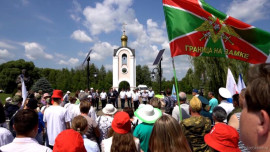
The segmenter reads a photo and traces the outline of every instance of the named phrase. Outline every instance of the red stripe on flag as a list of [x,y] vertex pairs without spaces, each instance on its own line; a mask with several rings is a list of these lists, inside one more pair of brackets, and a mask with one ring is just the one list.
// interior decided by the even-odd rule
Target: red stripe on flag
[[201,7],[199,3],[197,2],[200,0],[163,0],[163,4],[170,5],[170,6],[177,7],[177,8],[186,10],[192,13],[201,17],[203,17],[207,19],[208,19],[209,16],[211,16],[211,14],[203,9]]
[[232,26],[239,29],[245,29],[253,27],[252,26],[239,20],[234,18],[230,16],[225,20],[225,24]]
[[267,56],[264,54],[262,52],[243,40],[232,36],[230,39],[231,42],[228,41],[223,43],[226,49],[225,52],[227,51],[227,54],[229,58],[231,58],[248,62],[254,64],[263,63],[267,60]]
[[[206,39],[202,39],[200,42],[200,40],[202,37],[203,36],[201,32],[196,32],[191,34],[180,38],[175,40],[170,43],[171,55],[173,57],[179,55],[188,54],[186,55],[196,56],[200,56],[201,52],[197,52],[199,47],[204,47],[206,42]],[[196,49],[192,49],[192,47],[194,48]]]

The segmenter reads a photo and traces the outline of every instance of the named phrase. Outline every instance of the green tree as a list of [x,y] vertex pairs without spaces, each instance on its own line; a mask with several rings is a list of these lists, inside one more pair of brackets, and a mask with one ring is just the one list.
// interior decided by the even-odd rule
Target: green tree
[[17,88],[16,80],[17,78],[21,73],[22,69],[26,69],[26,70],[31,81],[30,80],[29,86],[31,87],[34,81],[39,78],[39,74],[38,71],[34,71],[35,67],[36,66],[32,63],[34,62],[26,62],[25,60],[21,59],[20,60],[12,61],[7,62],[0,65],[0,88],[4,89],[6,93],[12,93],[16,92]]
[[43,77],[41,78],[35,82],[36,83],[32,86],[32,90],[35,92],[39,92],[37,91],[41,90],[45,93],[52,93],[53,91],[53,89],[51,85],[45,77]]
[[249,63],[237,60],[224,58],[214,57],[197,57],[192,59],[192,61],[194,68],[194,73],[193,82],[192,86],[199,89],[200,88],[204,88],[205,92],[209,91],[213,91],[217,93],[219,88],[221,87],[225,87],[226,86],[226,82],[228,67],[231,70],[237,83],[238,74],[242,72],[244,80],[246,79],[247,73],[249,67]]

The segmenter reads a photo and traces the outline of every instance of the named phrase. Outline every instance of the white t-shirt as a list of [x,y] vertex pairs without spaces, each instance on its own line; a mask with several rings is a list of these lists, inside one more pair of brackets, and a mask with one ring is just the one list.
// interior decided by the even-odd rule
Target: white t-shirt
[[[185,103],[180,105],[182,113],[182,119],[185,119],[190,117],[189,109],[189,105]],[[180,116],[179,107],[180,106],[176,105],[173,110],[172,113],[172,117],[175,118],[179,123],[180,121]]]
[[148,93],[149,97],[153,97],[154,95],[154,91],[149,91]]
[[133,101],[138,101],[139,99],[140,93],[136,92],[132,94]]
[[34,138],[27,137],[25,138],[15,138],[12,143],[9,144],[1,147],[0,150],[3,152],[51,152],[53,151],[49,148],[45,146],[39,144]]
[[131,91],[127,91],[126,94],[127,98],[131,98],[132,96],[132,92]]
[[222,100],[220,104],[218,106],[222,107],[225,111],[226,111],[227,115],[228,116],[234,108],[232,103],[227,102],[229,101],[223,100]]
[[107,96],[107,93],[105,92],[101,92],[100,94],[101,100],[105,100]]
[[[227,116],[231,113],[234,108],[232,103],[227,102],[229,101],[223,100],[222,100],[220,104],[218,106],[222,107],[226,112],[227,114]],[[226,120],[225,118],[224,123],[227,123],[227,119]]]
[[75,114],[74,112],[74,108],[77,108],[77,105],[69,103],[65,104],[64,108],[68,110],[67,111],[69,115],[71,120],[69,121],[72,121],[75,116],[77,116],[76,112]]
[[49,145],[53,146],[55,142],[55,139],[59,133],[66,129],[66,122],[70,122],[70,117],[66,109],[60,106],[50,106],[45,110],[43,120],[46,124],[47,122],[47,132],[49,141]]
[[10,143],[12,142],[14,138],[11,132],[7,129],[3,127],[0,127],[0,147]]
[[120,99],[125,99],[126,93],[125,91],[121,91],[120,94]]
[[148,96],[148,93],[144,93],[144,91],[141,96],[142,96],[142,101],[147,101],[148,99],[147,100]]

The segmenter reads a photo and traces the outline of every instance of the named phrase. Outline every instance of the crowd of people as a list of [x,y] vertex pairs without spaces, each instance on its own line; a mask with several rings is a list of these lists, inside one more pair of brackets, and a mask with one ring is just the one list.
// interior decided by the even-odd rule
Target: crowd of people
[[[249,71],[248,84],[247,88],[242,90],[239,94],[232,95],[226,88],[219,88],[217,98],[213,91],[208,93],[208,100],[196,89],[192,90],[192,99],[188,101],[186,93],[182,92],[179,93],[179,98],[180,108],[177,102],[171,95],[171,90],[167,88],[164,98],[160,98],[154,97],[154,92],[139,92],[137,89],[118,92],[112,88],[108,93],[92,89],[89,91],[80,91],[76,92],[74,98],[68,90],[64,96],[62,90],[54,90],[52,95],[40,92],[29,94],[26,101],[22,106],[23,100],[20,94],[16,94],[13,98],[7,98],[4,106],[0,101],[0,151],[7,152],[37,152],[47,152],[51,151],[60,152],[142,152],[162,152],[169,151],[174,152],[178,151],[193,152],[213,152],[217,151],[224,152],[270,151],[270,104],[269,100],[270,94],[270,64],[263,64],[252,67]],[[102,108],[101,112],[97,113],[100,100]],[[122,107],[118,108],[118,98]],[[228,99],[233,98],[232,102]]]

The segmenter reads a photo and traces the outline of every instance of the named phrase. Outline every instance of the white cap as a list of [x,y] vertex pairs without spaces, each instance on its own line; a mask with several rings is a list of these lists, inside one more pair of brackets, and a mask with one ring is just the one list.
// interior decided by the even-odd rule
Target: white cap
[[92,96],[90,95],[88,95],[87,98],[92,98]]
[[221,96],[222,97],[228,99],[228,98],[232,98],[232,96],[228,89],[227,89],[223,87],[219,88],[219,93]]
[[11,102],[12,100],[12,98],[10,97],[8,97],[4,100],[7,102]]
[[72,93],[69,91],[67,91],[67,94]]

